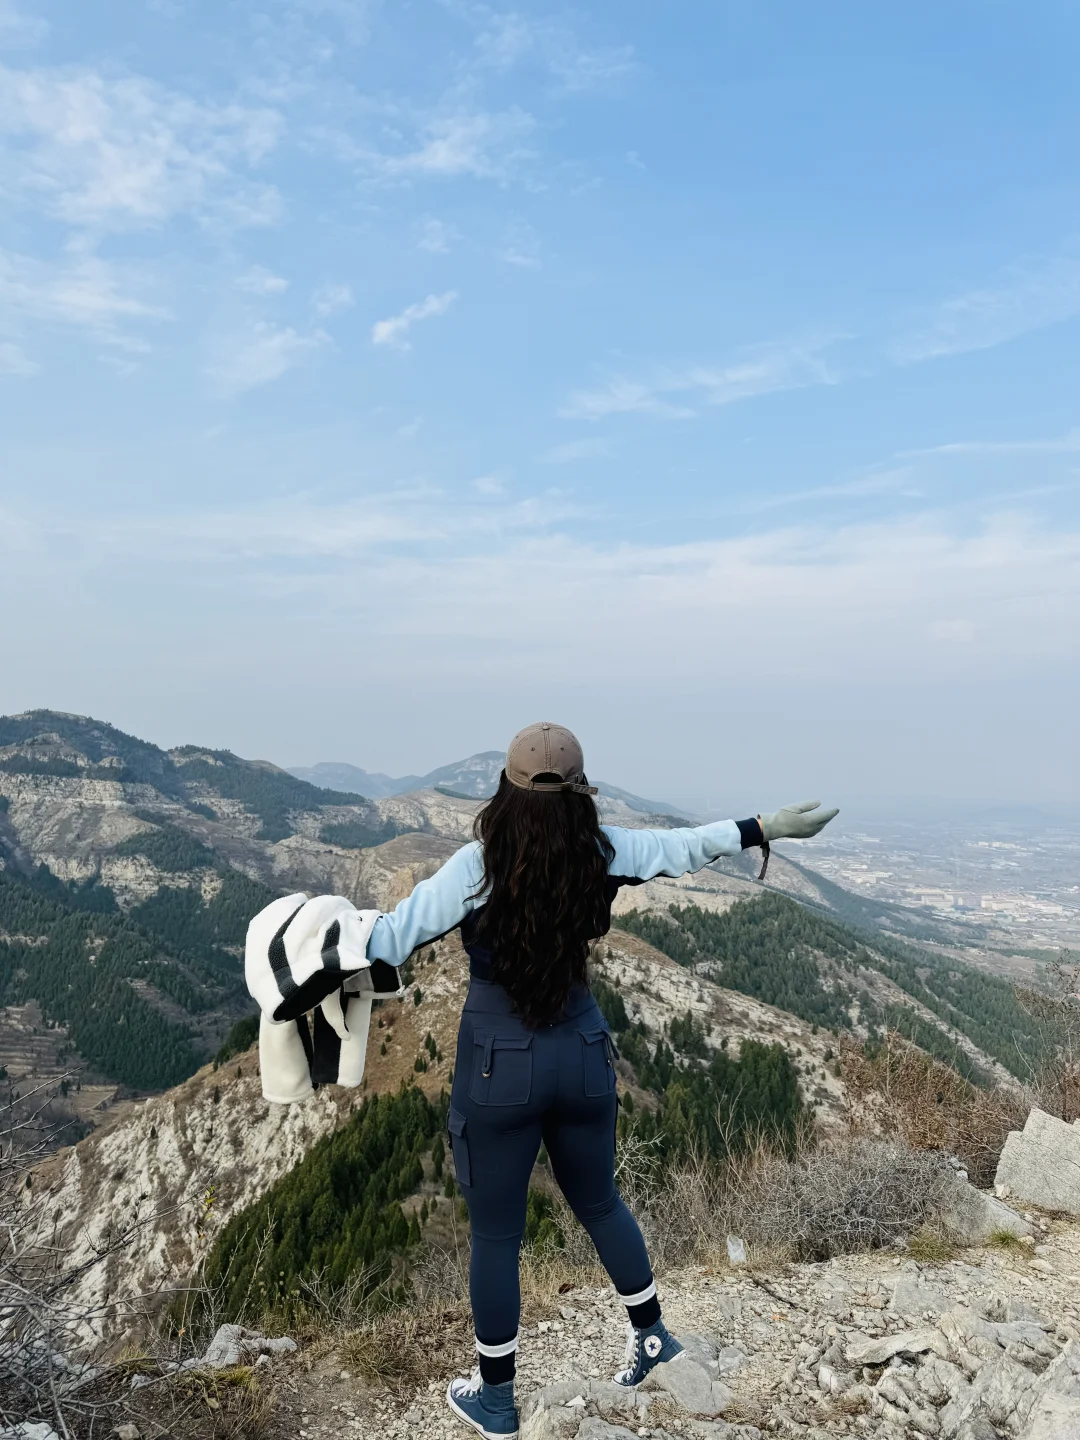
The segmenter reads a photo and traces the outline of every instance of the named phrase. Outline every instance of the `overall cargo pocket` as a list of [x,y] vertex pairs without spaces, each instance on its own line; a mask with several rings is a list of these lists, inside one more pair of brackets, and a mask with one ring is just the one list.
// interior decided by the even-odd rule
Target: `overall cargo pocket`
[[450,1137],[451,1149],[457,1183],[462,1187],[471,1186],[471,1169],[465,1115],[451,1107],[448,1112],[447,1129]]
[[584,1053],[584,1081],[586,1097],[595,1098],[610,1094],[616,1087],[614,1064],[615,1049],[608,1030],[605,1026],[598,1026],[579,1031]]
[[470,1099],[481,1105],[524,1105],[530,1100],[532,1084],[532,1034],[506,1036],[474,1031],[469,1093]]

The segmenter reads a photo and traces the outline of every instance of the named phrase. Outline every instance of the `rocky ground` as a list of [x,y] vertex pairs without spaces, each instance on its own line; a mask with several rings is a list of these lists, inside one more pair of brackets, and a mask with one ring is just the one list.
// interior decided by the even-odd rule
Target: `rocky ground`
[[[686,1342],[688,1357],[636,1393],[617,1390],[609,1379],[621,1367],[624,1339],[621,1313],[610,1288],[576,1287],[523,1329],[518,1374],[523,1440],[623,1440],[635,1436],[737,1440],[769,1435],[816,1440],[847,1435],[889,1440],[934,1436],[947,1440],[1075,1440],[1080,1434],[1080,1228],[1073,1222],[1034,1217],[1035,1240],[964,1251],[954,1258],[919,1262],[908,1253],[850,1257],[767,1272],[740,1267],[695,1268],[667,1275],[661,1287],[666,1320]],[[348,1367],[347,1351],[318,1344],[274,1363],[272,1408],[263,1433],[269,1440],[298,1436],[305,1440],[397,1440],[402,1437],[448,1440],[470,1433],[446,1410],[444,1391],[448,1376],[471,1366],[464,1316],[454,1314],[451,1335],[432,1339],[431,1379],[404,1394],[364,1386]],[[162,1434],[144,1423],[140,1436]]]

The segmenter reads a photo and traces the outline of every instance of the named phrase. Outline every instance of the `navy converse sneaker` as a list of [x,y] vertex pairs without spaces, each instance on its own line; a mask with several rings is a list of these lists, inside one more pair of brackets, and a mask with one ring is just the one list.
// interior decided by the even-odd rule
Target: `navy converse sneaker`
[[628,1339],[625,1357],[627,1369],[614,1376],[615,1383],[627,1387],[639,1385],[657,1364],[670,1362],[685,1354],[682,1346],[667,1330],[661,1319],[654,1324],[646,1329],[638,1329],[631,1324],[628,1325]]
[[447,1403],[454,1414],[471,1426],[486,1440],[504,1440],[518,1435],[518,1412],[514,1403],[514,1381],[494,1385],[483,1383],[478,1367],[469,1378],[461,1377],[451,1381],[446,1392]]

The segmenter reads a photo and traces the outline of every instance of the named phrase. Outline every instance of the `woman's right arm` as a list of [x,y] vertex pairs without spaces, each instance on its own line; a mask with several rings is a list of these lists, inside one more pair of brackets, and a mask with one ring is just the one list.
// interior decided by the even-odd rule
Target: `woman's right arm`
[[480,844],[473,842],[456,851],[433,876],[417,884],[411,893],[391,911],[383,914],[376,920],[367,948],[367,955],[370,960],[380,959],[399,967],[416,948],[453,930],[478,903],[476,893],[483,877],[483,859]]

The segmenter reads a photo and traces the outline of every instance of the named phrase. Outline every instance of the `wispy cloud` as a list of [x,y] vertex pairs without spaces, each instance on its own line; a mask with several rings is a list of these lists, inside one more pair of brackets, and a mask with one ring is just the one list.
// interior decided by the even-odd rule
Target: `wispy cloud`
[[1080,428],[1057,437],[1033,438],[1021,440],[975,440],[948,442],[935,446],[911,449],[900,452],[901,458],[941,457],[975,455],[1044,454],[1066,454],[1080,452]]
[[419,178],[451,179],[465,177],[506,183],[522,176],[536,155],[526,142],[537,128],[534,116],[517,106],[501,111],[460,108],[460,99],[452,95],[449,108],[441,108],[437,113],[412,117],[393,107],[387,117],[392,123],[392,142],[378,148],[356,143],[352,137],[338,133],[325,141],[334,144],[342,157],[371,175],[391,182]]
[[645,414],[670,419],[691,419],[701,406],[722,406],[777,391],[837,383],[837,376],[824,359],[822,353],[833,340],[811,344],[787,344],[759,346],[733,363],[719,367],[697,365],[659,370],[642,380],[617,375],[600,388],[574,393],[560,412],[566,418],[596,420],[619,414]]
[[560,88],[566,91],[585,91],[624,76],[636,69],[632,48],[628,45],[596,48],[585,45],[567,23],[549,18],[528,16],[516,11],[497,11],[486,5],[453,0],[450,7],[474,27],[476,56],[480,64],[502,72],[522,64],[531,64],[547,72]]
[[599,437],[587,437],[559,444],[547,451],[543,458],[549,463],[558,464],[576,463],[584,460],[608,457],[612,454],[613,448],[611,440]]
[[541,264],[541,246],[539,237],[533,227],[524,221],[516,220],[507,225],[499,257],[503,262],[522,268],[539,268]]
[[22,377],[31,377],[40,373],[41,368],[39,364],[30,359],[20,347],[12,342],[0,342],[0,374]]
[[307,16],[317,19],[327,18],[336,24],[347,41],[352,44],[362,44],[368,40],[374,16],[379,7],[380,0],[288,0],[287,9],[295,16]]
[[489,496],[502,496],[506,490],[505,484],[499,477],[488,475],[479,477],[472,482],[472,488],[479,494]]
[[457,299],[457,292],[450,291],[440,295],[429,294],[423,301],[412,304],[396,316],[375,323],[370,334],[374,345],[388,345],[401,349],[409,349],[407,334],[414,324],[446,313]]
[[[103,517],[77,528],[58,516],[26,537],[51,566],[69,572],[83,552],[109,556],[129,585],[139,586],[149,563],[160,583],[181,575],[189,591],[196,573],[223,577],[243,595],[264,594],[258,622],[265,635],[268,610],[331,653],[360,621],[372,654],[409,635],[407,665],[440,674],[459,668],[466,654],[483,667],[505,665],[507,641],[535,667],[553,665],[562,683],[624,678],[644,653],[663,653],[669,681],[700,686],[702,653],[716,672],[774,684],[777,674],[848,684],[856,662],[862,684],[1004,679],[1052,664],[1058,671],[1080,654],[1080,532],[1037,524],[1023,514],[991,513],[971,527],[934,512],[840,528],[805,525],[674,543],[608,543],[583,536],[580,513],[559,496],[539,495],[516,503],[481,489],[463,497],[429,487],[369,494],[338,504],[299,494],[205,511]],[[753,624],[732,623],[734,613],[753,618]],[[576,635],[572,656],[561,637]]]
[[1030,332],[1063,322],[1080,314],[1080,250],[1074,246],[1053,256],[1025,258],[1005,271],[997,285],[963,292],[945,301],[926,321],[892,345],[892,357],[900,363],[912,363],[946,355],[991,348]]
[[14,0],[0,0],[0,47],[13,47],[32,46],[41,43],[49,33],[50,27],[48,21],[41,17],[31,16]]
[[354,293],[348,284],[338,283],[326,283],[317,288],[312,298],[312,304],[315,314],[321,319],[325,319],[352,307],[355,303]]
[[310,334],[302,334],[289,327],[281,327],[259,322],[246,331],[224,338],[218,342],[206,372],[214,391],[222,398],[230,398],[278,379],[313,351],[330,341],[325,332],[318,330]]
[[125,327],[125,322],[168,319],[167,311],[140,298],[117,268],[93,255],[69,257],[57,262],[45,262],[26,256],[0,252],[0,314],[16,321],[34,321],[50,325],[72,326],[92,332],[100,340],[134,349],[147,349],[145,341],[136,338]]
[[256,295],[268,295],[284,293],[289,287],[289,281],[262,266],[254,265],[238,278],[237,285],[245,292]]
[[516,537],[546,535],[579,514],[579,508],[555,492],[510,502],[497,489],[472,486],[473,494],[462,497],[427,484],[390,491],[375,491],[355,500],[329,504],[306,492],[232,507],[127,517],[109,524],[110,546],[118,555],[137,551],[154,535],[166,552],[211,560],[234,559],[256,564],[278,560],[347,559],[361,553],[373,558],[381,551],[415,555],[425,547],[438,554],[450,541],[461,546],[461,554],[479,553],[494,542],[514,543]]
[[448,253],[452,246],[460,236],[454,225],[435,219],[429,218],[423,222],[418,247],[434,254]]
[[157,226],[180,212],[232,226],[267,223],[279,214],[279,198],[273,186],[255,178],[253,172],[278,143],[282,118],[271,107],[202,103],[139,76],[107,77],[92,69],[14,68],[0,66],[0,135],[6,137],[0,179],[12,194],[73,226],[94,230]]

